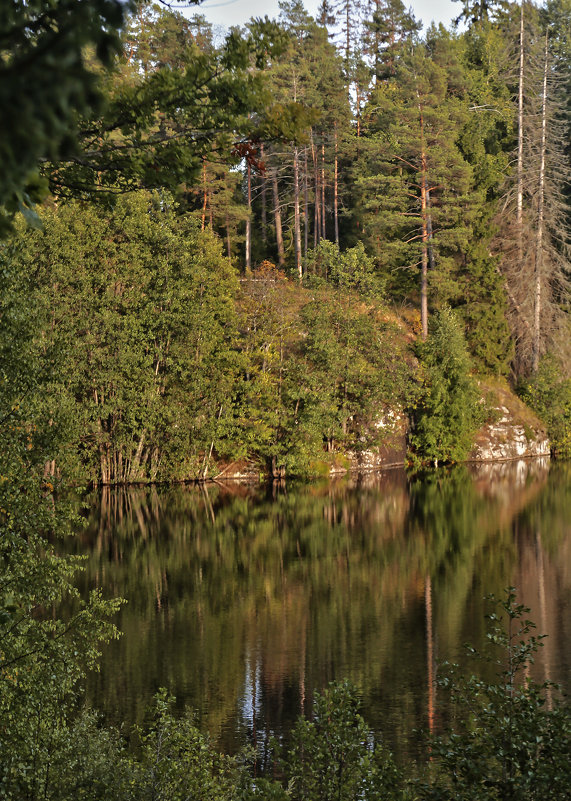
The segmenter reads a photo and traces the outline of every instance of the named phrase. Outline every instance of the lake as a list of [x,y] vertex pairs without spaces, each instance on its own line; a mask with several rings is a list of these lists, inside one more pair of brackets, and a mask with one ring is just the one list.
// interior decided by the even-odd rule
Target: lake
[[286,736],[298,714],[310,711],[313,694],[334,679],[349,678],[358,688],[367,722],[383,735],[397,755],[415,755],[416,729],[438,729],[447,719],[446,697],[434,685],[442,660],[456,660],[469,670],[465,642],[483,648],[487,613],[492,607],[483,597],[514,585],[541,633],[549,634],[533,668],[537,680],[551,679],[571,690],[571,465],[537,460],[439,470],[413,481],[399,470],[323,483],[294,483],[252,486],[229,483],[187,487],[108,489],[90,499],[86,525],[73,547],[89,556],[81,587],[101,586],[106,594],[128,599],[116,621],[124,636],[104,649],[100,673],[89,676],[87,698],[112,723],[142,721],[155,690],[164,685],[176,696],[178,708],[192,707],[198,722],[224,751],[233,752],[249,741],[265,749],[269,735]]

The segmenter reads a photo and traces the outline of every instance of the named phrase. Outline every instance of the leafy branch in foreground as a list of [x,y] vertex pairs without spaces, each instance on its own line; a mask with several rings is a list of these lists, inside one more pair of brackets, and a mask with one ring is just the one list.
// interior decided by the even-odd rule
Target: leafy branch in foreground
[[126,4],[118,0],[95,0],[79,3],[74,0],[32,0],[24,3],[17,0],[5,0],[0,11],[0,112],[5,123],[0,141],[0,157],[3,166],[0,183],[0,236],[5,236],[10,227],[12,217],[19,209],[32,223],[37,222],[31,206],[45,195],[47,186],[38,175],[38,162],[46,158],[57,159],[67,156],[74,150],[77,113],[86,113],[98,105],[101,99],[95,71],[91,69],[86,56],[88,46],[93,47],[99,64],[108,65],[119,48],[118,30],[122,23]]
[[457,665],[451,666],[440,680],[440,686],[449,691],[454,710],[454,729],[433,741],[431,748],[431,778],[416,785],[421,798],[436,801],[450,801],[461,798],[465,801],[493,801],[498,798],[507,801],[562,801],[568,798],[571,785],[571,766],[569,760],[569,737],[571,732],[570,707],[554,697],[555,687],[550,682],[538,683],[530,678],[530,668],[543,637],[533,635],[534,625],[527,617],[530,610],[517,602],[514,589],[510,587],[501,601],[491,597],[495,609],[488,617],[490,627],[487,635],[491,653],[481,654],[470,647],[470,653],[480,662],[491,664],[497,674],[491,682],[474,675],[467,679],[461,676]]

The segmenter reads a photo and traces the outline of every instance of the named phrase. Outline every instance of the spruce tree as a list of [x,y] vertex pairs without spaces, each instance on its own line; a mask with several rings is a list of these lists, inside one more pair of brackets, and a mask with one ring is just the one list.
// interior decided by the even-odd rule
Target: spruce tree
[[478,390],[470,374],[471,363],[460,322],[454,313],[448,308],[444,308],[434,319],[430,336],[419,352],[425,373],[425,389],[421,401],[413,411],[414,422],[411,440],[414,456],[422,461],[428,460],[436,465],[440,462],[460,461],[466,458],[473,441],[473,435],[481,421],[481,411]]

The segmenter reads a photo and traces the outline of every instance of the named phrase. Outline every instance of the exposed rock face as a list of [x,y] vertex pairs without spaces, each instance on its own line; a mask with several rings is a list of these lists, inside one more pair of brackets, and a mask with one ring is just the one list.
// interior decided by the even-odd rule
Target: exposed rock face
[[382,444],[366,449],[360,450],[354,449],[344,452],[350,463],[349,470],[360,472],[374,471],[390,467],[401,467],[405,465],[407,446],[407,428],[408,422],[405,414],[399,409],[388,408],[375,424],[375,428],[383,434]]
[[243,459],[231,463],[227,465],[221,466],[219,472],[211,477],[217,480],[233,480],[245,482],[256,482],[260,480],[261,472],[260,466],[254,462]]
[[550,457],[550,444],[545,432],[539,421],[528,419],[524,421],[520,419],[517,410],[511,409],[503,404],[496,408],[497,419],[485,425],[479,433],[474,447],[469,457],[470,460],[483,462],[502,461],[532,457]]
[[[550,455],[550,444],[544,427],[531,411],[506,387],[500,385],[486,386],[481,384],[483,400],[492,410],[491,415],[493,419],[478,432],[475,444],[469,456],[469,461],[479,463],[505,462],[539,457],[542,464]],[[321,463],[325,472],[332,476],[350,473],[370,473],[392,467],[403,467],[406,462],[407,448],[408,418],[401,409],[387,407],[375,423],[374,430],[368,432],[370,440],[380,434],[381,444],[366,448],[367,438],[363,436],[362,448],[356,447],[338,454],[334,464],[328,464],[324,459]],[[236,479],[242,481],[258,481],[263,470],[262,466],[244,459],[222,467],[216,479]]]

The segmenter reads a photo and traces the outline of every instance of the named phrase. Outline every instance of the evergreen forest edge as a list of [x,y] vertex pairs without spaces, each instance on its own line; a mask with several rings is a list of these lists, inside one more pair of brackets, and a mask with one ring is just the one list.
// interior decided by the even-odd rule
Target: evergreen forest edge
[[[59,426],[61,447],[46,460],[46,475],[71,474],[82,484],[201,479],[248,460],[269,476],[323,473],[349,449],[359,451],[383,443],[387,415],[409,419],[409,457],[414,464],[463,460],[489,411],[480,401],[473,376],[506,376],[546,423],[554,451],[568,453],[570,408],[568,293],[568,23],[567,5],[465,7],[460,16],[470,23],[462,34],[432,26],[422,38],[415,18],[397,1],[346,18],[345,35],[336,47],[335,16],[324,6],[318,23],[297,3],[284,4],[279,21],[255,20],[217,47],[206,20],[143,4],[126,19],[111,68],[96,76],[97,51],[81,51],[91,96],[60,98],[78,108],[33,172],[6,177],[4,217],[5,312],[26,305],[36,327],[33,346],[43,374],[45,417],[38,427]],[[31,129],[43,112],[39,98],[27,124]],[[5,157],[22,170],[14,144]],[[16,208],[25,223],[11,222]]]
[[[140,732],[139,757],[125,754],[120,736],[77,711],[77,683],[115,629],[109,621],[119,605],[94,592],[86,602],[79,598],[72,579],[82,560],[59,556],[54,541],[78,523],[60,490],[69,478],[97,482],[129,470],[134,481],[207,473],[212,455],[235,459],[251,454],[294,473],[311,472],[315,453],[352,439],[371,443],[380,408],[400,405],[416,420],[412,448],[420,460],[461,460],[483,413],[471,375],[474,370],[512,377],[549,425],[555,447],[568,450],[570,396],[566,279],[568,232],[567,165],[568,6],[465,5],[461,16],[471,22],[463,35],[432,28],[421,40],[417,25],[398,3],[384,19],[377,3],[366,36],[354,37],[346,25],[344,54],[338,54],[324,30],[295,4],[284,6],[282,24],[258,20],[216,49],[202,21],[188,21],[170,10],[138,8],[118,38],[122,9],[114,2],[38,3],[12,4],[3,13],[1,104],[15,127],[2,137],[2,329],[0,518],[2,525],[1,641],[2,795],[7,798],[124,797],[281,797],[282,786],[250,781],[235,763],[217,755],[188,723],[169,718],[167,698],[157,699],[157,725]],[[298,724],[300,749],[314,755],[309,764],[291,752],[288,796],[339,797],[497,798],[563,798],[568,790],[568,706],[546,711],[541,687],[524,683],[520,693],[506,674],[491,689],[475,682],[465,691],[485,717],[432,753],[443,774],[405,787],[386,753],[373,747],[349,688],[335,687],[318,699],[314,723]],[[326,753],[314,726],[333,697],[339,760]],[[522,28],[528,37],[524,67],[529,93],[515,103],[523,72],[513,73]],[[505,708],[512,736],[506,753],[496,752],[506,730],[488,725]],[[503,609],[512,623],[525,615],[510,593]],[[534,650],[534,641],[517,647],[515,665],[523,668]],[[55,610],[72,595],[77,610],[64,618]],[[491,634],[513,659],[512,640],[497,632]],[[354,49],[354,41],[368,41],[366,59]],[[240,275],[236,270],[238,248],[247,255]],[[163,760],[158,741],[173,749]]]

